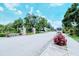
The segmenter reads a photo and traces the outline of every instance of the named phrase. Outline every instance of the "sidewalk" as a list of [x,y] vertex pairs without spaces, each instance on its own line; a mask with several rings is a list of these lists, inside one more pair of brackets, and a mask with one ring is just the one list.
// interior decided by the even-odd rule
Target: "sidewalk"
[[52,41],[49,45],[43,52],[40,56],[79,56],[79,52],[78,54],[79,50],[79,43],[75,41],[71,38],[65,35],[65,36],[67,40],[67,47],[66,47],[55,45]]
[[66,47],[63,47],[55,45],[52,43],[50,43],[48,47],[46,49],[40,56],[64,56],[69,55]]

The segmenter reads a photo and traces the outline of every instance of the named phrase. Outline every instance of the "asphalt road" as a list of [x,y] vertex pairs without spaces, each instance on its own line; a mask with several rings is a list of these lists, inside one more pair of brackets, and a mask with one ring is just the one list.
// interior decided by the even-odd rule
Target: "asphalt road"
[[79,43],[72,38],[64,34],[64,35],[67,40],[67,46],[61,46],[55,45],[52,41],[48,46],[41,54],[41,56],[79,56],[79,52],[78,54],[79,50]]
[[36,56],[41,54],[45,49],[51,40],[53,36],[54,38],[55,32],[46,32],[48,33],[44,33],[31,35],[20,36],[12,37],[6,38],[8,37],[4,38],[6,37],[0,38],[0,56]]
[[55,35],[57,33],[55,32],[49,32],[45,33],[31,35],[20,36],[12,37],[7,37],[9,38],[5,37],[1,38],[0,36],[0,56],[40,56],[38,55],[45,56],[58,56],[62,55],[60,56],[64,55],[68,55],[73,56],[71,55],[75,56],[79,56],[79,52],[78,54],[79,50],[79,43],[78,42],[73,40],[73,39],[66,35],[65,36],[67,40],[67,50],[65,50],[61,47],[57,46],[54,44],[53,45],[53,41],[51,41]]

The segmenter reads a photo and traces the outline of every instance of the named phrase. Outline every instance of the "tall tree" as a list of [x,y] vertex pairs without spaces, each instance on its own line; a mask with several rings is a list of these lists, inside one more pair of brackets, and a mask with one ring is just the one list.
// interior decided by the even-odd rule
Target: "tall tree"
[[[77,3],[73,3],[69,9],[67,11],[64,16],[64,19],[62,21],[64,29],[66,29],[68,32],[71,28],[73,32],[73,29],[75,33],[77,29],[78,31],[79,27],[78,27],[79,23],[79,4]],[[75,30],[73,27],[72,22],[76,22],[74,23],[78,24],[76,27],[75,26]],[[66,32],[66,31],[65,30],[65,32]]]
[[17,32],[21,32],[20,31],[22,28],[23,24],[23,21],[20,17],[19,19],[15,20],[13,24],[13,26],[16,30],[17,28]]

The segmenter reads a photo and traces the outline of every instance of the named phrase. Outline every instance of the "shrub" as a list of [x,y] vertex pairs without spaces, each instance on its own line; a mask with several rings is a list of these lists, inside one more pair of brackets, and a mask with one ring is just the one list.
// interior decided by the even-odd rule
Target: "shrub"
[[62,30],[63,33],[65,33],[65,30]]
[[6,35],[6,33],[0,33],[0,37],[5,37]]
[[79,30],[76,30],[76,35],[79,36]]

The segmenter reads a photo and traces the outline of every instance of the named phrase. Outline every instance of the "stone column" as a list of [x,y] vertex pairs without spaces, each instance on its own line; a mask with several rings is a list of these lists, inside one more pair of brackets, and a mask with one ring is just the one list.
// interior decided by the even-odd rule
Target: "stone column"
[[36,30],[33,26],[32,31],[34,35],[36,32]]
[[44,27],[45,32],[48,30],[46,29],[48,28]]
[[23,29],[22,34],[25,35],[26,35],[26,29],[23,25]]

